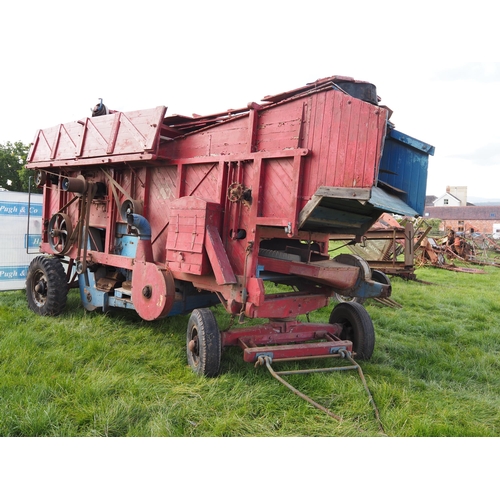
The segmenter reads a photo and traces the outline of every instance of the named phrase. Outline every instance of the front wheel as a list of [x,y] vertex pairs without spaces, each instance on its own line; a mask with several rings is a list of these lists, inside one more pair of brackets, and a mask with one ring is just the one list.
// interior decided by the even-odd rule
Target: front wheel
[[191,315],[188,323],[187,334],[187,352],[188,364],[196,374],[214,378],[219,373],[221,358],[221,335],[215,317],[210,309],[203,308],[194,310]]
[[28,270],[26,285],[26,290],[29,309],[42,316],[56,316],[60,314],[64,308],[66,304],[68,289],[65,271],[61,263],[58,259],[44,256],[37,256],[31,263]]
[[366,309],[360,304],[353,302],[345,302],[336,305],[332,311],[329,322],[331,324],[338,324],[342,325],[342,331],[339,337],[343,340],[350,340],[353,344],[353,350],[357,359],[365,360],[370,359],[373,353],[375,342],[375,335],[372,321]]

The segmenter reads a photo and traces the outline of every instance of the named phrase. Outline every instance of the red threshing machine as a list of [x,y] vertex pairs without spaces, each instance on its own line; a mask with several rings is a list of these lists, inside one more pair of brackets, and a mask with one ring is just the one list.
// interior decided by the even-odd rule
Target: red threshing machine
[[[370,267],[361,258],[348,254],[329,258],[330,234],[349,234],[357,241],[384,212],[414,216],[423,210],[428,160],[434,148],[397,131],[389,120],[391,111],[380,104],[373,84],[335,75],[278,95],[266,97],[261,104],[250,103],[247,107],[209,116],[166,116],[166,107],[130,112],[108,111],[101,101],[90,117],[38,131],[30,151],[27,168],[34,169],[36,185],[43,190],[43,227],[41,253],[32,263],[27,276],[27,296],[30,309],[42,315],[58,315],[65,306],[68,288],[79,287],[82,303],[87,310],[115,308],[133,309],[146,321],[191,312],[187,330],[187,353],[189,365],[199,374],[214,376],[219,372],[222,346],[241,346],[246,361],[253,362],[264,356],[276,360],[337,356],[346,351],[364,360],[372,355],[375,340],[372,321],[361,304],[346,302],[334,306],[328,325],[298,321],[298,317],[328,305],[333,294],[356,297],[388,297],[391,290],[389,281],[372,279]],[[241,322],[246,318],[268,318],[270,322],[220,331],[210,306],[221,303],[227,312]],[[269,282],[280,286],[270,291]]]

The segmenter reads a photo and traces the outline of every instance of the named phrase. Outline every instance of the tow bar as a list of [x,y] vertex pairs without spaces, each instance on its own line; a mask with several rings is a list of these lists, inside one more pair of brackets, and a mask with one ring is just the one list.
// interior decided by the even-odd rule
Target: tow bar
[[272,367],[272,358],[264,354],[258,356],[255,366],[261,366],[265,364],[267,368],[273,377],[297,395],[316,408],[322,411],[339,422],[343,421],[342,417],[335,414],[325,407],[316,402],[295,388],[280,376],[281,375],[304,374],[353,370],[357,370],[374,411],[375,416],[380,430],[382,434],[386,435],[381,421],[379,412],[368,386],[360,365],[353,360],[351,352],[346,349],[342,349],[337,352],[340,358],[348,360],[351,364],[350,366],[342,366],[334,367],[299,370],[282,371],[276,372]]

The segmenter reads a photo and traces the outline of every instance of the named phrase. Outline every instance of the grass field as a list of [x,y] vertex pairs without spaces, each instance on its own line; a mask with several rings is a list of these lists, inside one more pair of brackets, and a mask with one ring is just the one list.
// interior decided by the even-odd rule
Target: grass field
[[[271,377],[266,368],[244,363],[240,349],[228,348],[223,354],[222,371],[219,377],[211,379],[197,377],[186,364],[185,333],[188,316],[176,317],[153,323],[144,322],[133,313],[88,313],[80,306],[78,293],[71,290],[64,314],[55,318],[38,316],[28,310],[24,291],[0,292],[0,436],[372,436],[382,435],[357,372],[289,376],[288,380],[297,388],[344,419],[338,422],[301,399]],[[393,278],[393,299],[402,305],[402,309],[390,308],[372,301],[365,304],[375,324],[376,342],[373,359],[360,363],[377,406],[387,436],[500,436],[500,268],[484,267],[485,274],[468,274],[430,268],[418,269],[417,277],[433,285]],[[311,314],[311,322],[327,322],[331,307]],[[229,327],[229,318],[220,308],[215,308],[220,329]]]

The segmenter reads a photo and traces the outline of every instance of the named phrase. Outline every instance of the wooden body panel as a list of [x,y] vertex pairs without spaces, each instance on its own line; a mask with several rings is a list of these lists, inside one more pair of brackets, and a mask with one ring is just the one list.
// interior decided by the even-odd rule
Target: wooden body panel
[[[176,279],[190,281],[198,287],[219,293],[231,312],[244,311],[249,315],[271,314],[272,310],[299,312],[322,303],[335,291],[354,288],[358,280],[358,269],[344,264],[313,264],[305,247],[314,247],[319,260],[328,262],[328,233],[338,231],[362,234],[381,213],[366,203],[378,181],[379,166],[387,128],[387,109],[351,96],[327,83],[269,100],[263,105],[250,104],[249,108],[207,117],[164,117],[165,108],[102,116],[39,131],[30,152],[28,168],[40,169],[49,176],[44,185],[44,220],[43,249],[51,253],[47,226],[54,214],[62,212],[68,216],[78,234],[64,254],[73,259],[133,270],[133,238],[149,239],[151,259],[161,268],[169,268]],[[279,297],[266,301],[261,274],[274,274],[278,283],[290,274],[297,277],[306,297],[317,294],[320,298],[308,300],[295,296],[289,300]],[[141,234],[129,226],[126,244],[121,244],[117,230],[128,222],[122,210],[127,203],[148,222],[151,234]],[[95,190],[80,193],[65,191],[63,179],[81,177]],[[287,253],[288,241],[302,252],[300,264],[293,265],[280,263],[280,253]],[[102,244],[86,249],[84,228],[88,226],[92,235],[102,237]],[[263,256],[261,249],[278,252]]]
[[28,156],[28,161],[32,163],[42,163],[102,157],[108,157],[112,155],[123,155],[147,152],[156,150],[161,122],[165,114],[166,108],[161,106],[153,109],[136,111],[126,113],[118,112],[108,115],[88,118],[38,131],[36,135]]

